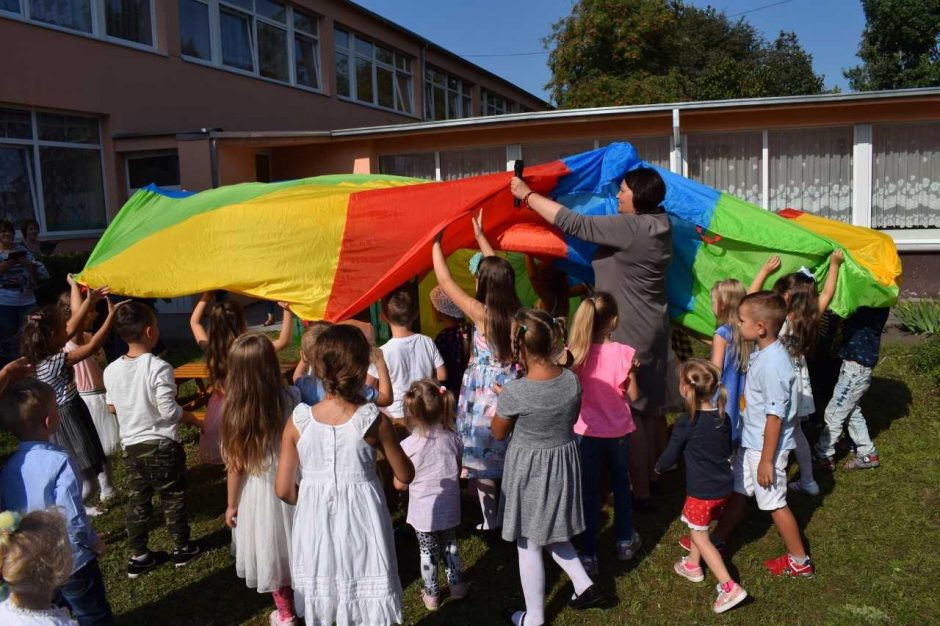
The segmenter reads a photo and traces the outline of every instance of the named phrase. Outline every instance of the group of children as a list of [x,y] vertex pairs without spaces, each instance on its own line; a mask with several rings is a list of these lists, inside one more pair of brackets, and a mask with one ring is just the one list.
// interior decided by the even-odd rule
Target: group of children
[[[147,547],[153,495],[159,495],[174,549],[168,560],[182,568],[204,550],[191,539],[185,505],[186,469],[179,422],[199,426],[201,461],[225,465],[227,475],[225,523],[231,530],[236,572],[250,588],[273,595],[272,625],[290,625],[301,615],[308,624],[401,624],[402,593],[390,510],[401,504],[417,537],[424,606],[436,611],[444,595],[437,571],[442,566],[450,598],[467,596],[458,549],[462,479],[480,510],[479,534],[516,543],[525,606],[505,614],[514,626],[544,624],[544,550],[566,573],[574,586],[568,604],[578,610],[604,601],[597,585],[602,504],[607,486],[613,493],[617,559],[629,561],[642,545],[634,526],[629,471],[629,437],[635,426],[629,403],[637,400],[635,349],[609,339],[619,320],[614,297],[599,291],[583,298],[570,324],[546,310],[521,307],[511,264],[493,253],[476,218],[474,224],[483,258],[474,264],[475,293],[467,293],[453,280],[438,239],[431,250],[437,282],[431,303],[446,322],[438,342],[413,331],[419,305],[412,289],[400,288],[383,299],[382,310],[392,338],[379,349],[362,324],[313,322],[301,338],[302,358],[288,385],[276,354],[291,342],[291,317],[286,308],[279,337],[249,332],[239,304],[203,296],[190,319],[195,340],[205,352],[213,393],[202,421],[178,405],[172,367],[152,352],[161,334],[152,308],[137,302],[110,303],[106,287],[83,294],[74,280],[60,305],[31,312],[22,330],[22,357],[2,370],[0,384],[6,386],[0,419],[21,443],[0,474],[0,500],[11,512],[0,515],[0,572],[12,595],[0,605],[0,616],[44,612],[56,625],[69,623],[68,613],[51,608],[54,594],[81,625],[112,623],[98,558],[106,550],[89,521],[97,511],[85,503],[97,489],[103,503],[114,497],[106,456],[120,446],[127,479],[128,576],[136,579],[167,560]],[[744,515],[746,498],[755,496],[759,508],[770,512],[788,551],[765,565],[775,575],[810,576],[815,572],[785,498],[788,490],[818,495],[813,468],[833,469],[834,444],[846,422],[858,452],[845,468],[875,467],[879,461],[857,405],[870,380],[886,315],[864,309],[843,324],[843,368],[813,457],[801,422],[815,411],[805,357],[812,355],[819,318],[835,291],[841,252],[835,252],[820,296],[813,278],[801,272],[781,277],[770,291],[760,291],[780,260],[770,259],[747,292],[738,280],[720,281],[711,292],[717,323],[710,360],[688,359],[678,368],[679,390],[686,405],[655,468],[659,474],[685,456],[687,496],[681,516],[692,532],[679,543],[690,553],[675,564],[675,573],[695,582],[704,580],[703,561],[719,582],[713,610],[723,613],[748,597],[723,564],[720,550]],[[99,350],[112,327],[129,348],[102,371]],[[796,450],[801,480],[786,485],[789,451]],[[95,332],[94,305],[106,299],[109,314]],[[46,512],[58,506],[65,519]]]

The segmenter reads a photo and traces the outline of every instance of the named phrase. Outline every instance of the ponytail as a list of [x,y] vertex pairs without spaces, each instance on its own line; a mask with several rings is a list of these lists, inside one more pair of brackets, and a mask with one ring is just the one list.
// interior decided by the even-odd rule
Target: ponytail
[[701,405],[715,397],[716,391],[718,392],[717,405],[720,418],[724,419],[724,410],[727,399],[727,392],[720,383],[721,373],[717,366],[709,361],[698,358],[691,358],[679,365],[678,372],[682,394],[690,420],[694,423],[697,411],[700,410]]
[[618,319],[618,309],[615,298],[607,292],[597,291],[591,296],[582,300],[574,316],[569,342],[569,347],[573,360],[573,368],[577,369],[581,367],[586,359],[592,343],[602,343]]
[[453,395],[443,386],[436,381],[429,379],[423,379],[414,382],[404,395],[403,402],[408,427],[412,430],[416,430],[424,434],[433,426],[438,425],[453,432],[455,420],[455,401]]

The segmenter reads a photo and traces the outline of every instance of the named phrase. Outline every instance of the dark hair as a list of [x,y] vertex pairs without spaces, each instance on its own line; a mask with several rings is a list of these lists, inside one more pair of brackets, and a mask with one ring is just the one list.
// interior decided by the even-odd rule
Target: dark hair
[[55,392],[51,386],[34,378],[26,378],[12,384],[3,395],[0,404],[0,424],[19,438],[20,434],[28,430],[28,425],[47,416],[49,407],[56,402]]
[[210,382],[215,386],[223,387],[227,372],[228,355],[234,340],[246,331],[246,325],[243,308],[239,303],[231,300],[224,300],[213,305],[209,312],[208,341],[206,347],[206,361]]
[[513,342],[514,356],[521,363],[523,348],[528,356],[547,361],[555,362],[564,350],[564,345],[566,329],[563,318],[554,318],[544,311],[533,309],[524,309],[517,312],[513,319],[517,326]]
[[144,303],[131,301],[117,308],[114,314],[114,328],[119,337],[127,343],[138,342],[143,338],[147,327],[154,327],[157,323],[155,314],[152,308]]
[[503,362],[509,361],[513,351],[511,336],[512,317],[522,306],[515,289],[515,273],[511,264],[504,258],[497,256],[487,256],[482,259],[478,269],[476,299],[485,306],[485,334],[487,343],[494,349],[496,357]]
[[12,222],[6,219],[0,219],[0,232],[5,231],[13,232],[15,235],[15,228]]
[[453,395],[443,386],[435,380],[428,379],[414,381],[403,397],[403,404],[409,429],[425,433],[432,427],[439,424],[444,428],[452,431],[454,427],[455,415],[455,403]]
[[665,212],[662,206],[666,193],[666,186],[660,174],[651,168],[640,167],[630,171],[624,176],[623,181],[633,192],[633,203],[637,214],[656,214]]
[[782,297],[786,303],[788,316],[790,321],[787,335],[781,337],[781,341],[792,356],[812,356],[815,352],[819,319],[818,296],[814,279],[800,272],[796,272],[783,276],[776,281],[773,287],[773,292]]
[[20,224],[20,231],[25,240],[26,231],[29,226],[34,226],[38,229],[40,228],[39,223],[35,219],[27,218],[22,220]]
[[417,316],[417,311],[415,302],[410,285],[404,285],[393,291],[382,299],[382,309],[388,321],[393,325],[407,327],[414,321]]
[[773,336],[777,335],[786,317],[786,303],[782,297],[770,291],[759,291],[745,296],[739,305],[739,310],[745,307],[752,313],[757,321],[764,322]]
[[61,309],[56,305],[51,305],[35,309],[28,314],[21,330],[20,345],[21,355],[27,358],[30,362],[35,364],[50,356],[62,350],[63,346],[56,341],[56,336],[64,327],[66,320]]
[[320,379],[327,393],[332,394],[355,404],[361,404],[365,401],[361,394],[370,361],[370,345],[360,329],[350,325],[338,324],[328,328],[317,338],[314,365],[315,373]]

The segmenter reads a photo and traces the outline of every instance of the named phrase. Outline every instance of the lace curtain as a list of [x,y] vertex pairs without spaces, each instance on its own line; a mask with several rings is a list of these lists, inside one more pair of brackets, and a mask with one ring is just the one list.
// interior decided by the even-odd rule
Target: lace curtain
[[736,133],[693,134],[688,136],[687,149],[688,177],[757,205],[762,205],[761,172],[762,132],[740,132]]
[[768,208],[773,211],[785,208],[794,208],[835,220],[852,222],[852,176],[853,130],[851,126],[830,128],[812,128],[768,132],[769,172],[769,189]]
[[436,174],[435,169],[435,157],[434,152],[421,153],[390,155],[383,155],[379,157],[379,173],[386,174],[434,180]]
[[506,170],[507,159],[505,146],[494,146],[490,147],[473,148],[440,152],[441,180],[453,180],[466,177],[507,171]]
[[872,226],[876,228],[896,229],[929,228],[940,228],[940,123],[918,123],[914,124],[873,125],[872,202]]
[[576,140],[572,141],[531,144],[522,144],[522,157],[526,167],[554,161],[594,149],[594,140]]

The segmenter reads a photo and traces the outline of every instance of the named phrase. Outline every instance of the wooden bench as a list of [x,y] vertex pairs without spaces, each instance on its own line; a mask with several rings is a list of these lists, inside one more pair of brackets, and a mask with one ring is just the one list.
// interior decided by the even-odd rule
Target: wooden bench
[[[198,361],[181,365],[174,370],[174,379],[178,386],[189,381],[194,381],[196,388],[196,392],[186,396],[178,397],[177,401],[185,410],[189,411],[200,421],[204,420],[206,406],[213,390],[210,384],[208,370],[205,362]],[[292,384],[292,376],[297,364],[296,362],[279,363],[281,372],[288,384]]]

